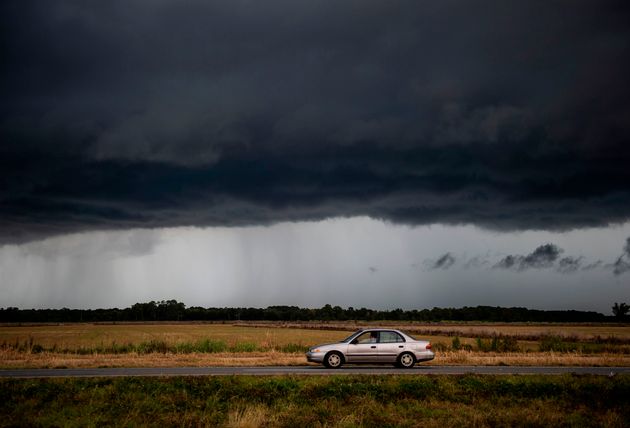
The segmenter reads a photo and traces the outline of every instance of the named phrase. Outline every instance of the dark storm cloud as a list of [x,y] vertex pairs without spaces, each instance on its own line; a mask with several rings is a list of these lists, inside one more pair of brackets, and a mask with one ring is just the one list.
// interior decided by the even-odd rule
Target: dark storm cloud
[[[563,250],[555,245],[548,243],[538,247],[531,253],[527,255],[509,255],[500,260],[495,266],[495,268],[508,269],[514,269],[519,271],[523,271],[529,269],[542,269],[552,267],[559,257]],[[570,265],[573,260],[572,258],[565,258],[561,264]]]
[[557,2],[283,1],[118,1],[96,2],[7,0],[0,3],[0,238],[6,242],[84,230],[191,225],[239,225],[363,215],[407,224],[470,223],[493,229],[565,229],[627,221],[630,217],[630,85],[630,19],[627,2],[561,1]]
[[445,253],[436,260],[434,261],[428,261],[425,263],[429,269],[434,270],[438,269],[447,270],[451,268],[455,264],[456,258],[450,253]]

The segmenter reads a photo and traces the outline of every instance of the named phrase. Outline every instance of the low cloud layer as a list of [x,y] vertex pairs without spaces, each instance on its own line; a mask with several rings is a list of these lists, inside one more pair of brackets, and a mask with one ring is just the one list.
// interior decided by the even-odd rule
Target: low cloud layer
[[[527,255],[511,254],[504,256],[493,263],[488,255],[473,256],[464,262],[463,269],[478,269],[490,266],[494,269],[501,269],[522,272],[532,269],[547,269],[554,268],[558,272],[564,274],[570,274],[580,271],[588,271],[601,268],[610,269],[616,275],[620,275],[630,271],[630,236],[626,240],[622,253],[613,263],[605,264],[600,260],[588,262],[583,256],[569,256],[561,257],[565,250],[552,243],[547,243],[539,246],[533,251]],[[424,265],[428,270],[449,269],[456,263],[456,257],[450,251],[434,260],[430,259],[424,260]]]
[[[72,1],[34,2],[8,0],[0,3],[0,141],[0,242],[16,242],[77,231],[175,226],[244,225],[365,215],[405,224],[473,224],[497,230],[534,229],[559,230],[623,222],[630,219],[630,115],[629,7],[625,1],[563,1],[536,5],[497,1],[476,3],[399,1],[298,2],[275,0],[266,3],[223,1],[162,2],[129,0],[86,5]],[[627,257],[620,260],[619,270],[626,270]]]
[[557,270],[562,273],[573,273],[577,271],[581,268],[582,257],[565,257],[560,259],[558,263]]
[[598,260],[596,261],[583,266],[581,270],[586,271],[596,269],[602,267],[603,265],[604,264],[602,260]]
[[456,260],[454,256],[450,253],[445,253],[433,262],[428,262],[429,269],[434,270],[438,269],[447,270],[454,265]]
[[629,271],[630,271],[630,236],[626,241],[623,251],[622,255],[617,259],[613,265],[613,270],[616,275],[620,275]]
[[551,267],[558,259],[563,250],[552,244],[545,244],[538,247],[531,253],[527,255],[509,255],[500,260],[495,266],[495,268],[512,269],[523,271],[529,269],[541,269]]

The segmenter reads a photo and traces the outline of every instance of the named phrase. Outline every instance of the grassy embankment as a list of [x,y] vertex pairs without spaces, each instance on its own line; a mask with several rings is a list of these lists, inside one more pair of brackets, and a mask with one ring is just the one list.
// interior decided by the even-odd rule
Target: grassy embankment
[[[166,323],[162,324],[121,324],[99,325],[89,324],[0,326],[0,367],[56,367],[214,365],[292,365],[305,364],[303,353],[310,345],[340,340],[358,327],[354,324],[304,324],[270,323],[247,325]],[[565,325],[543,324],[520,325],[482,324],[461,324],[439,325],[399,324],[395,326],[432,342],[437,353],[435,364],[571,365],[630,365],[630,327],[614,325]]]
[[562,376],[354,376],[332,377],[238,377],[71,379],[39,380],[0,380],[0,426],[100,426],[104,425],[157,426],[419,426],[427,427],[474,426],[598,426],[623,427],[630,418],[630,377]]

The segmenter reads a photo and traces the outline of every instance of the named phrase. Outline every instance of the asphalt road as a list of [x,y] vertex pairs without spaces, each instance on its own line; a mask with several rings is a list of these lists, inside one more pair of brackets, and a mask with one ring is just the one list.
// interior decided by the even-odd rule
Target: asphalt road
[[506,366],[417,366],[412,369],[400,369],[384,366],[349,366],[338,369],[329,369],[319,366],[285,366],[263,367],[179,367],[157,368],[91,368],[69,369],[28,369],[0,370],[0,378],[42,378],[65,377],[109,377],[132,376],[205,376],[250,375],[260,376],[271,375],[346,375],[359,374],[382,375],[400,374],[411,375],[442,375],[465,374],[470,373],[488,375],[530,375],[534,374],[551,375],[557,375],[569,373],[603,375],[610,376],[620,374],[630,374],[630,367],[528,367]]

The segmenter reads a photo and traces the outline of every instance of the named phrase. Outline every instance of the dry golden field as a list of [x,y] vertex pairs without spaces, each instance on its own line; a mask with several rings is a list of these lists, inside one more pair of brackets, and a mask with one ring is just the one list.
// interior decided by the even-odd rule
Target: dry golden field
[[153,340],[159,340],[171,344],[190,342],[206,339],[225,341],[228,345],[239,343],[255,343],[263,347],[270,347],[292,343],[307,346],[342,339],[350,334],[353,329],[345,331],[335,331],[303,329],[276,328],[272,326],[260,328],[227,324],[158,323],[154,324],[137,323],[115,324],[85,324],[6,326],[0,326],[0,344],[5,343],[23,342],[32,339],[33,343],[49,348],[55,345],[59,348],[73,349],[103,345],[146,342]]
[[437,323],[401,322],[384,321],[386,322],[332,322],[328,323],[316,322],[255,322],[241,323],[248,326],[311,329],[342,330],[353,331],[359,328],[378,327],[390,327],[425,336],[429,333],[435,336],[452,336],[469,337],[488,336],[494,334],[500,334],[519,337],[531,337],[545,335],[551,335],[589,340],[598,337],[613,337],[630,341],[630,324],[583,324],[577,323],[571,324],[549,323],[494,323],[490,322],[478,323],[453,322]]
[[[86,355],[44,352],[33,354],[4,350],[0,350],[0,368],[83,368],[106,367],[194,367],[217,366],[263,366],[308,365],[302,353],[284,353],[275,351],[236,353],[209,353],[173,354],[154,353],[148,354],[129,353],[125,354],[94,354]],[[421,365],[499,365],[532,366],[594,366],[609,367],[630,366],[630,355],[604,354],[590,355],[574,353],[535,352],[527,353],[482,353],[471,351],[437,351],[435,360]]]
[[[161,323],[87,324],[0,326],[0,368],[31,367],[101,367],[275,365],[306,365],[303,352],[291,350],[339,340],[361,326],[376,326],[368,323],[305,323],[301,324],[279,323],[250,323],[228,324],[198,323]],[[436,359],[428,364],[495,365],[571,365],[630,366],[630,354],[627,350],[630,339],[630,326],[616,325],[568,325],[546,324],[515,325],[501,324],[422,324],[381,323],[410,332],[432,342],[436,351]],[[547,335],[568,338],[573,341],[595,341],[598,337],[620,342],[615,349],[594,353],[572,352],[540,352],[537,337]],[[174,346],[196,343],[204,340],[214,341],[228,348],[209,352],[197,352],[193,349],[186,352],[171,351],[167,352],[107,351],[110,347],[153,342]],[[519,352],[481,352],[476,347],[477,337],[487,337],[493,335],[515,338]],[[453,350],[451,346],[455,335],[467,349]],[[238,351],[243,344],[250,348],[245,352]]]
[[571,338],[578,340],[592,340],[596,338],[614,338],[630,342],[630,325],[608,324],[585,325],[579,324],[499,324],[489,323],[471,324],[455,323],[451,324],[387,323],[314,323],[260,322],[227,324],[221,323],[165,323],[142,323],[94,324],[90,323],[64,324],[0,325],[0,344],[32,339],[34,343],[49,347],[55,345],[60,348],[69,349],[115,343],[133,343],[154,340],[162,340],[168,343],[188,342],[205,339],[222,340],[229,344],[247,342],[256,343],[264,347],[289,344],[299,344],[307,346],[341,339],[359,328],[382,326],[400,329],[418,337],[436,342],[450,342],[453,336],[459,336],[464,343],[473,343],[476,337],[487,337],[495,334],[516,337],[521,344],[536,343],[535,337],[550,335]]

